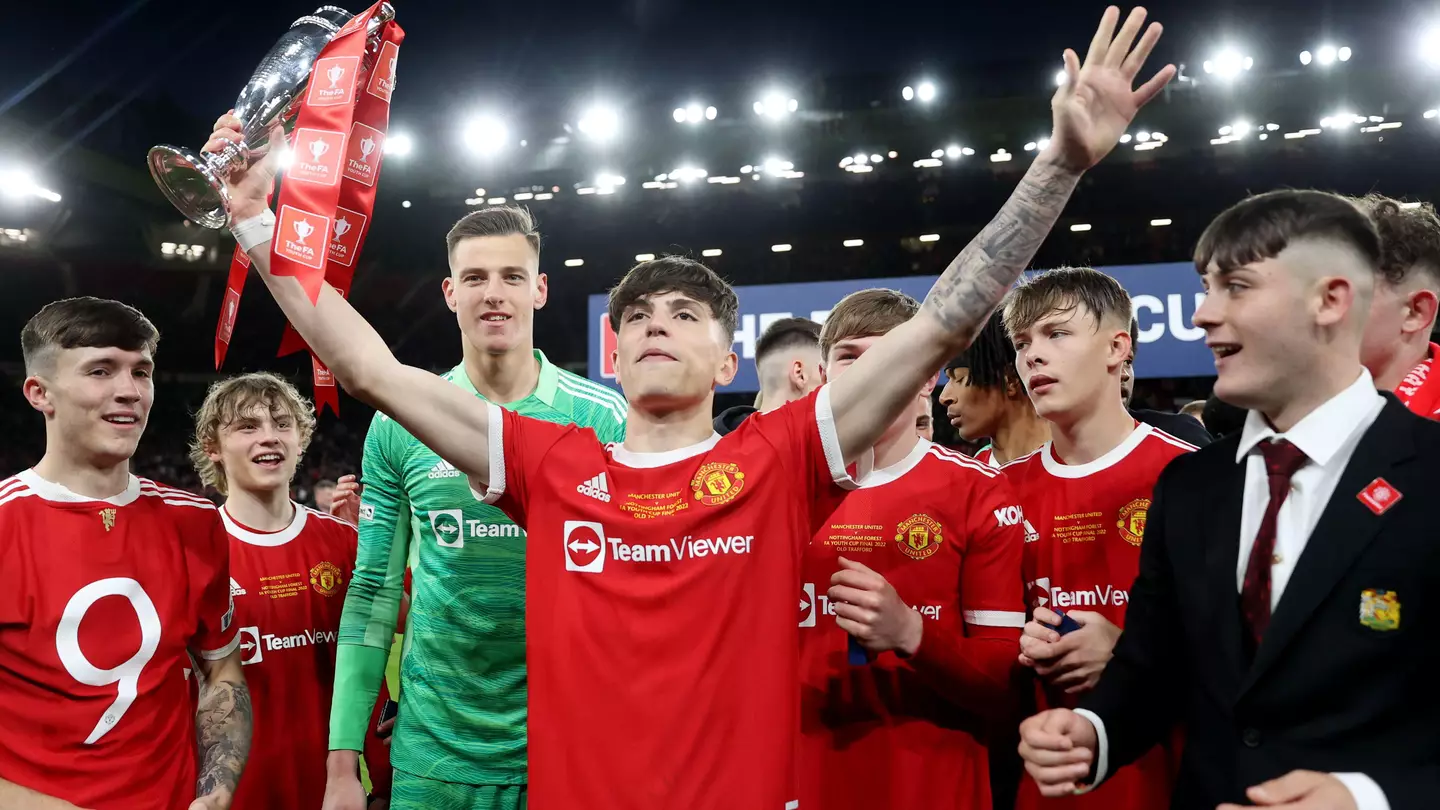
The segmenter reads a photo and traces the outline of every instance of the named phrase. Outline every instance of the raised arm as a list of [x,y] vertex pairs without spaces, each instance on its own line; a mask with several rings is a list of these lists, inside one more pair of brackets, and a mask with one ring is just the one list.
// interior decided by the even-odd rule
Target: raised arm
[[[329,284],[324,284],[316,304],[312,304],[296,278],[272,275],[270,266],[271,240],[267,237],[246,250],[263,281],[291,323],[346,390],[397,421],[423,443],[474,480],[489,482],[489,420],[487,404],[434,374],[400,363],[374,328]],[[237,234],[254,227],[245,223],[267,210],[266,200],[275,183],[275,156],[267,155],[246,169],[235,171],[227,179]],[[240,142],[241,121],[229,114],[220,118],[205,151],[219,151],[227,141]],[[273,132],[270,143],[283,143],[282,133]]]
[[1137,90],[1133,82],[1163,30],[1153,22],[1136,43],[1147,13],[1137,7],[1116,34],[1119,9],[1107,8],[1082,66],[1074,50],[1066,49],[1064,59],[1068,79],[1052,99],[1053,134],[1049,146],[1041,153],[995,218],[966,246],[939,277],[916,317],[884,336],[831,385],[831,403],[844,457],[848,463],[873,445],[885,429],[912,403],[917,390],[952,356],[968,345],[1029,263],[1064,208],[1081,175],[1113,149],[1141,107],[1159,93],[1176,72],[1169,64]]

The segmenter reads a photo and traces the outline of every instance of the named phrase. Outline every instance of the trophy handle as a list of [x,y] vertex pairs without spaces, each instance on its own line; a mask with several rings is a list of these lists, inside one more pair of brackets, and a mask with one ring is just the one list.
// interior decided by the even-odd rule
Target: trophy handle
[[[219,229],[230,224],[230,198],[224,182],[224,171],[217,170],[219,161],[212,155],[198,153],[188,148],[163,145],[150,149],[147,162],[152,176],[169,201],[189,219],[205,227]],[[224,151],[239,155],[243,145],[229,144]],[[223,166],[227,168],[235,158],[228,158]]]

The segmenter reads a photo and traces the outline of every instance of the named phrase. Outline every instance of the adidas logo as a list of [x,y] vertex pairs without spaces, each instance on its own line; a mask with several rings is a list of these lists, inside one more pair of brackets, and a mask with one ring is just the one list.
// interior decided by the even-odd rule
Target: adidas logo
[[442,459],[428,472],[428,478],[433,479],[461,477],[462,473],[446,461]]
[[246,591],[232,576],[230,579],[230,596],[232,597],[246,595]]
[[611,502],[611,496],[608,490],[606,479],[606,473],[602,473],[576,487],[578,492],[606,503]]
[[1023,520],[1024,534],[1024,542],[1029,543],[1034,542],[1038,542],[1039,537],[1038,533],[1027,518]]

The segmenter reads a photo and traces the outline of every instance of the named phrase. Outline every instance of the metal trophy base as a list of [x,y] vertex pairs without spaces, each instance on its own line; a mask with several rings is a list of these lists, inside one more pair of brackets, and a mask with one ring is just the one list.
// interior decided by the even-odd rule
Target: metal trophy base
[[213,156],[204,155],[189,148],[162,145],[151,148],[147,161],[151,175],[170,202],[189,219],[206,228],[221,229],[230,225],[230,199],[222,177],[212,162]]

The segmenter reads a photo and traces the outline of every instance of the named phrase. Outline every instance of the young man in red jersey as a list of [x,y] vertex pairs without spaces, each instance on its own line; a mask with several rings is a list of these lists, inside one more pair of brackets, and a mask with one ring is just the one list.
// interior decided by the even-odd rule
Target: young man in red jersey
[[1362,361],[1374,377],[1378,390],[1393,391],[1412,412],[1428,418],[1440,418],[1440,374],[1431,375],[1437,347],[1431,340],[1440,293],[1440,222],[1431,203],[1404,209],[1399,201],[1373,194],[1357,200],[1357,204],[1372,217],[1381,236],[1382,256],[1362,346]]
[[314,411],[289,382],[271,373],[252,373],[226,379],[212,386],[198,412],[190,456],[202,482],[226,496],[220,513],[229,537],[230,566],[229,589],[235,604],[241,654],[258,711],[254,751],[232,806],[237,810],[316,810],[325,796],[330,705],[335,673],[336,639],[346,587],[356,559],[357,531],[354,525],[290,500],[290,486],[296,467],[315,431]]
[[945,370],[947,381],[942,390],[940,400],[946,407],[948,417],[962,439],[972,442],[988,439],[990,443],[975,455],[976,459],[989,466],[997,468],[1033,452],[1050,439],[1050,424],[1038,415],[1015,368],[1015,350],[1004,330],[1002,313],[995,312],[970,346],[947,363]]
[[[1129,325],[1132,302],[1116,280],[1090,268],[1067,268],[1040,274],[1013,291],[1004,305],[1004,324],[1016,350],[1016,366],[1038,413],[1051,423],[1052,440],[1033,453],[1005,467],[1034,532],[1025,537],[1024,574],[1033,614],[1021,640],[1021,662],[1039,677],[1039,700],[1044,706],[1073,705],[1078,693],[1093,688],[1123,627],[1128,589],[1137,575],[1141,541],[1154,483],[1171,459],[1196,448],[1133,418],[1123,404],[1120,387],[1122,371],[1131,354]],[[1172,770],[1165,749],[1159,747],[1089,795],[1044,800],[1027,774],[1016,801],[1019,809],[1059,806],[1113,810],[1147,810],[1168,805]],[[1079,627],[1060,634],[1062,616]]]
[[[26,399],[45,419],[46,451],[36,466],[0,483],[0,686],[5,720],[0,725],[0,808],[181,808],[223,810],[229,807],[250,747],[251,701],[241,668],[229,589],[225,530],[213,503],[130,474],[128,469],[154,401],[153,368],[159,333],[140,312],[116,301],[77,297],[46,305],[21,330]],[[189,655],[200,676],[198,714],[180,676]]]
[[[722,439],[712,429],[714,389],[734,379],[737,360],[731,348],[738,306],[734,290],[699,262],[672,257],[635,266],[610,293],[609,319],[617,334],[616,367],[630,406],[626,441],[603,446],[591,431],[518,417],[396,360],[383,340],[336,291],[325,286],[313,303],[296,280],[270,272],[270,250],[294,253],[294,225],[313,214],[284,209],[279,220],[265,206],[274,178],[273,160],[230,174],[228,182],[237,238],[292,323],[346,388],[386,413],[469,477],[477,493],[527,528],[526,562],[530,797],[536,807],[628,808],[669,806],[705,810],[736,807],[779,810],[794,801],[798,627],[776,615],[794,616],[801,550],[853,480],[847,471],[914,402],[917,393],[943,361],[966,345],[1032,257],[1083,173],[1112,149],[1137,112],[1174,74],[1170,65],[1136,91],[1134,79],[1161,33],[1138,8],[1117,33],[1119,10],[1111,7],[1102,19],[1083,68],[1074,52],[1066,51],[1068,80],[1051,102],[1056,132],[1003,209],[941,275],[920,313],[876,342],[842,377],[784,408],[751,417]],[[240,139],[240,121],[225,115],[205,148],[213,151]],[[601,475],[607,486],[591,493],[584,483]]]
[[[800,806],[840,810],[956,810],[991,807],[985,733],[986,722],[1003,714],[1025,614],[1021,575],[1022,517],[1011,488],[999,471],[916,436],[913,415],[906,413],[890,424],[873,448],[875,469],[825,522],[804,553],[800,619],[801,719]],[[836,381],[884,335],[913,317],[921,305],[901,292],[873,288],[848,295],[830,313],[820,339],[828,380]]]

